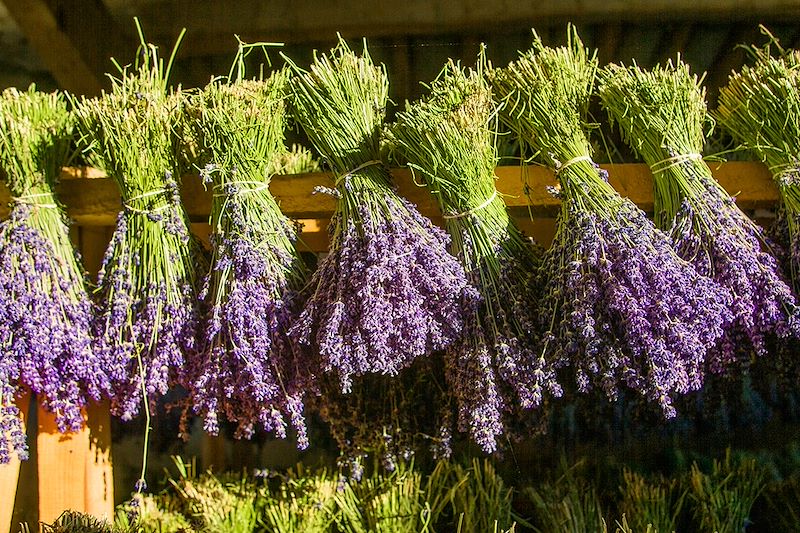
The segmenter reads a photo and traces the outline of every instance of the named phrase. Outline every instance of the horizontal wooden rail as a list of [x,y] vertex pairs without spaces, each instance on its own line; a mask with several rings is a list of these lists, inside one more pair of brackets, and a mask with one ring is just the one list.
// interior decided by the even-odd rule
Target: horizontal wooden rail
[[[68,214],[79,226],[114,225],[120,206],[120,199],[116,185],[97,169],[85,168],[66,168],[58,191],[60,199],[67,207]],[[513,216],[522,217],[531,214],[537,217],[553,217],[560,202],[546,191],[545,186],[555,184],[553,173],[548,169],[538,166],[501,166],[496,169],[498,191],[505,195],[506,202]],[[298,175],[277,176],[272,179],[270,190],[279,201],[283,212],[290,217],[298,219],[324,220],[329,218],[335,206],[335,199],[323,194],[311,194],[315,186],[332,186],[332,178],[330,173],[313,173]],[[728,162],[724,163],[709,163],[714,175],[728,192],[736,196],[739,205],[746,209],[771,208],[778,199],[778,192],[765,165],[755,162]],[[626,196],[646,210],[652,210],[653,202],[652,175],[645,164],[611,164],[601,166],[609,171],[609,181],[622,195]],[[182,190],[183,201],[192,222],[206,222],[211,208],[211,194],[204,189],[198,176],[189,174],[183,179]],[[401,195],[418,205],[423,214],[434,218],[440,216],[436,203],[426,188],[417,186],[408,169],[394,169],[393,173]],[[10,197],[6,186],[0,187],[0,217],[7,217]]]

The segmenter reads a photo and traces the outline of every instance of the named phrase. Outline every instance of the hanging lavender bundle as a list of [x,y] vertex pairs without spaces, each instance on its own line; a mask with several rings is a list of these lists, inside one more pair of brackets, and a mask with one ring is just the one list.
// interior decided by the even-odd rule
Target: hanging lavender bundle
[[495,92],[504,104],[500,114],[524,144],[536,151],[542,160],[555,170],[562,202],[554,242],[546,254],[539,272],[544,290],[539,309],[547,332],[541,346],[546,360],[573,367],[580,392],[597,385],[611,400],[617,397],[620,386],[629,387],[660,407],[666,417],[675,416],[672,397],[701,387],[706,347],[716,342],[730,318],[727,308],[729,294],[676,255],[667,236],[660,232],[632,202],[621,197],[608,183],[605,174],[591,161],[591,148],[585,132],[587,110],[596,74],[596,56],[588,53],[572,27],[565,47],[547,48],[536,34],[532,48],[506,68],[488,72]]
[[322,259],[308,286],[309,298],[291,334],[296,341],[320,355],[322,371],[336,373],[344,393],[350,390],[354,377],[372,373],[395,375],[417,358],[448,346],[462,335],[464,313],[473,305],[475,296],[458,261],[447,252],[448,237],[418,212],[417,208],[397,195],[387,168],[381,162],[380,141],[389,84],[384,69],[374,65],[367,53],[357,57],[342,40],[329,56],[317,56],[308,72],[290,63],[298,75],[292,79],[294,116],[335,174],[337,206],[329,227],[330,253]]
[[99,351],[113,364],[114,390],[111,412],[127,421],[138,413],[143,396],[154,402],[156,396],[165,394],[172,384],[186,384],[186,359],[195,351],[199,319],[198,274],[204,267],[201,245],[190,233],[188,219],[180,201],[178,156],[181,134],[179,130],[184,102],[180,92],[167,93],[166,79],[168,71],[153,45],[143,45],[137,64],[132,70],[124,69],[118,79],[114,78],[112,91],[97,98],[81,100],[76,110],[86,142],[119,188],[123,205],[98,278],[99,312],[95,324]]
[[191,398],[195,411],[203,416],[206,431],[217,434],[220,416],[236,424],[236,436],[250,438],[257,425],[285,439],[288,419],[297,430],[300,447],[307,447],[302,397],[311,384],[302,376],[305,369],[288,339],[287,330],[299,311],[298,290],[306,283],[307,271],[293,245],[298,230],[281,212],[268,187],[273,168],[285,164],[277,160],[284,156],[285,100],[286,71],[278,71],[266,80],[232,80],[228,83],[211,82],[196,98],[193,112],[198,141],[209,160],[201,174],[213,193],[211,220],[213,253],[210,272],[205,280],[201,295],[208,306],[208,316],[203,328],[201,358],[197,363],[191,389]]
[[0,464],[9,462],[11,450],[24,459],[27,453],[25,435],[14,400],[25,386],[38,395],[42,405],[55,416],[58,429],[63,432],[79,430],[83,426],[82,408],[90,397],[97,400],[110,389],[103,364],[93,355],[91,332],[91,304],[87,293],[85,273],[70,240],[68,222],[62,205],[56,200],[54,187],[62,168],[70,158],[74,123],[63,95],[40,93],[32,86],[25,92],[7,88],[0,96],[0,167],[4,172],[12,198],[10,219],[0,223],[0,396]]
[[482,74],[472,70],[466,71],[451,62],[430,86],[431,94],[399,114],[392,128],[393,141],[411,168],[422,174],[444,213],[445,226],[452,239],[451,252],[460,259],[471,281],[483,297],[482,305],[465,318],[467,324],[465,336],[446,350],[446,374],[450,391],[458,402],[458,428],[467,432],[488,453],[496,450],[498,437],[506,432],[503,418],[516,408],[529,409],[540,406],[546,392],[560,397],[561,390],[555,379],[555,372],[536,348],[537,322],[531,276],[540,263],[541,249],[522,235],[506,211],[505,203],[496,190],[494,170],[497,162],[497,153],[494,145],[496,109],[490,89]]
[[786,225],[778,230],[786,235],[789,268],[795,290],[800,289],[800,109],[800,51],[784,50],[773,39],[773,43],[778,49],[778,55],[772,55],[769,44],[763,48],[751,47],[749,51],[756,62],[730,74],[728,85],[720,89],[717,108],[714,115],[718,122],[736,141],[749,150],[768,167],[779,190],[783,212],[782,223]]
[[751,346],[758,355],[766,353],[765,336],[784,337],[800,334],[795,301],[790,287],[784,280],[777,262],[762,245],[764,232],[738,208],[734,200],[714,179],[701,154],[705,138],[704,125],[710,124],[706,113],[705,94],[698,77],[690,73],[688,65],[679,60],[645,71],[634,65],[628,68],[611,64],[602,71],[599,93],[612,121],[618,124],[624,140],[652,168],[656,225],[671,234],[675,249],[681,257],[693,263],[701,274],[710,277],[734,296],[728,300],[733,320],[717,348],[709,351],[707,359],[711,372],[722,373],[735,361],[737,354]]

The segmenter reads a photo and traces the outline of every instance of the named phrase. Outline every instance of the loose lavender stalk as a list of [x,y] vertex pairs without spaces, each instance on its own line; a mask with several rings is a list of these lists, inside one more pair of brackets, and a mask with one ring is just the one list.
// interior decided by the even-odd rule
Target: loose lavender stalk
[[350,390],[354,377],[372,373],[395,375],[417,359],[449,345],[462,335],[464,311],[469,309],[475,296],[458,261],[447,252],[448,237],[418,212],[417,208],[397,195],[389,173],[381,160],[380,137],[389,87],[384,69],[374,65],[367,53],[357,57],[342,40],[329,56],[318,55],[308,72],[289,62],[298,75],[292,79],[294,116],[336,175],[337,207],[329,227],[331,253],[322,259],[308,287],[309,298],[291,334],[296,341],[320,355],[322,371],[336,373],[344,393]]
[[532,48],[505,69],[494,69],[488,73],[496,94],[504,105],[500,115],[525,145],[538,153],[541,160],[556,171],[562,201],[553,245],[546,254],[539,273],[544,291],[539,309],[547,332],[541,345],[546,360],[573,367],[579,391],[587,391],[595,384],[611,399],[616,399],[620,386],[627,386],[659,406],[667,418],[675,415],[671,397],[699,388],[703,379],[703,364],[707,347],[717,341],[730,317],[726,305],[729,294],[676,255],[667,236],[660,232],[632,202],[619,196],[606,180],[606,174],[591,162],[591,148],[586,134],[587,110],[597,67],[596,55],[588,52],[573,29],[568,30],[568,45],[560,48],[546,48],[536,34]]
[[299,312],[298,292],[306,282],[307,271],[293,245],[298,230],[281,212],[268,187],[273,168],[285,166],[284,130],[286,123],[284,91],[287,79],[286,71],[279,71],[266,80],[233,80],[228,83],[211,82],[195,100],[195,124],[201,149],[209,155],[202,175],[213,191],[211,220],[213,253],[211,269],[201,293],[209,310],[203,333],[202,354],[191,389],[194,410],[205,418],[205,430],[216,435],[219,428],[218,417],[224,417],[237,425],[236,437],[251,437],[257,425],[285,439],[288,418],[297,431],[300,448],[308,446],[303,415],[303,396],[313,387],[304,365],[288,339],[287,330]]
[[720,125],[739,143],[748,149],[768,167],[778,188],[784,213],[781,221],[787,234],[788,262],[795,290],[800,289],[800,103],[800,51],[783,49],[772,39],[779,52],[773,56],[769,45],[763,48],[752,47],[748,48],[755,64],[744,66],[740,72],[731,72],[727,86],[721,88],[714,116]]
[[37,92],[32,85],[26,93],[7,88],[0,96],[0,162],[13,200],[10,219],[0,223],[0,330],[0,464],[7,463],[13,450],[21,459],[27,456],[25,435],[14,400],[26,387],[37,394],[43,406],[55,415],[58,429],[62,432],[79,430],[83,426],[82,408],[89,398],[98,399],[109,391],[109,383],[104,366],[92,352],[91,321],[92,310],[86,287],[85,273],[69,238],[68,220],[53,191],[62,167],[70,159],[74,122],[62,94]]
[[612,121],[618,124],[624,140],[651,168],[653,173],[656,222],[661,229],[670,233],[676,250],[680,256],[694,264],[700,273],[711,278],[733,295],[728,299],[733,320],[717,348],[709,352],[707,359],[709,367],[714,373],[722,373],[735,361],[737,354],[751,346],[757,354],[766,354],[765,337],[772,335],[783,337],[800,334],[800,324],[794,297],[775,259],[763,245],[763,231],[738,208],[734,200],[714,179],[701,154],[705,138],[704,125],[709,123],[702,80],[690,73],[688,65],[679,60],[645,71],[636,66],[609,65],[602,72],[599,93]]
[[444,214],[445,226],[452,239],[451,252],[460,259],[471,281],[483,297],[483,304],[467,317],[467,335],[446,350],[446,374],[451,394],[457,399],[459,430],[466,431],[488,453],[496,450],[498,437],[507,432],[503,418],[517,408],[530,409],[540,406],[546,392],[560,397],[561,389],[555,378],[555,372],[536,348],[538,320],[531,275],[540,263],[541,251],[532,241],[525,239],[506,211],[505,203],[496,190],[494,171],[497,161],[493,127],[497,111],[490,88],[480,72],[463,69],[451,62],[431,85],[431,95],[400,112],[391,131],[395,144],[411,168],[421,172]]
[[186,384],[186,362],[195,350],[199,319],[198,296],[198,270],[205,268],[200,243],[190,234],[188,218],[181,204],[177,180],[181,174],[178,162],[181,117],[184,103],[181,92],[167,92],[166,78],[169,71],[152,45],[143,45],[140,64],[122,70],[120,78],[113,80],[113,90],[97,98],[81,100],[76,110],[80,126],[92,151],[119,187],[123,205],[98,278],[99,313],[95,324],[99,349],[113,364],[114,392],[112,412],[126,421],[137,415],[144,395],[152,402],[174,384]]

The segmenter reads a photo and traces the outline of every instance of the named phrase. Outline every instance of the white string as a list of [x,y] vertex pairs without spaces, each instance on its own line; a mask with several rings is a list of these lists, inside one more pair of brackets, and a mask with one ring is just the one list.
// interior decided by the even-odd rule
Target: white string
[[136,208],[131,205],[132,202],[163,194],[168,193],[167,189],[162,188],[149,191],[140,195],[132,197],[123,202],[124,209],[134,213],[145,214],[157,213],[167,209],[171,206],[166,204],[153,209],[145,210]]
[[[650,166],[650,169],[653,174],[661,173],[674,166],[681,164],[682,162],[697,159],[702,159],[702,154],[698,153],[691,153],[687,154],[679,154],[659,161]],[[667,166],[660,167],[665,164]]]
[[[216,185],[213,186],[213,189],[222,189],[230,185],[236,185],[240,184],[247,185],[255,185],[255,187],[247,187],[238,189],[232,194],[240,194],[251,193],[263,190],[269,188],[269,182],[257,181],[241,180],[243,181],[233,181]],[[219,197],[230,196],[232,193],[216,193],[212,196]]]
[[556,168],[555,173],[557,175],[565,170],[570,166],[575,164],[581,161],[591,161],[591,157],[588,155],[581,155],[583,156],[578,156],[571,159],[560,165]]
[[44,193],[40,193],[28,194],[16,197],[11,196],[11,200],[16,203],[34,206],[44,208],[58,208],[59,206],[54,203],[42,203],[27,201],[25,200],[36,198],[44,197],[48,197],[53,198],[53,192],[46,192]]
[[350,171],[340,176],[335,179],[335,185],[339,185],[343,180],[345,180],[354,174],[363,169],[373,165],[382,164],[382,161],[378,160],[371,160],[362,164]]
[[455,219],[467,216],[488,206],[498,195],[496,188],[492,195],[481,204],[469,210],[464,212],[451,215],[443,215],[443,219]]

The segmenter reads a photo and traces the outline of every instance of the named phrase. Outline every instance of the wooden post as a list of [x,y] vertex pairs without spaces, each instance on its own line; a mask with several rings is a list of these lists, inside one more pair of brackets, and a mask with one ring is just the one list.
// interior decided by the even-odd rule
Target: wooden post
[[[0,533],[12,532],[12,520],[19,478],[20,462],[16,456],[12,455],[11,462],[4,465],[0,465]],[[21,412],[23,427],[25,427],[30,403],[30,394],[26,393],[15,402]]]
[[56,520],[65,510],[86,511],[86,465],[90,450],[90,430],[86,425],[78,432],[63,434],[58,431],[54,415],[39,405],[37,413],[38,417],[37,453],[39,488],[39,521],[49,525]]
[[87,424],[89,432],[89,452],[86,456],[85,512],[99,518],[112,520],[114,513],[114,481],[111,457],[111,440],[109,407],[107,402],[89,404],[87,410]]
[[[87,423],[89,434],[88,450],[85,467],[85,512],[99,518],[113,519],[114,511],[114,482],[111,451],[111,437],[109,405],[106,401],[98,404],[90,404],[87,409]],[[79,244],[85,268],[93,274],[100,268],[101,262],[114,228],[101,226],[82,226],[79,233]]]

